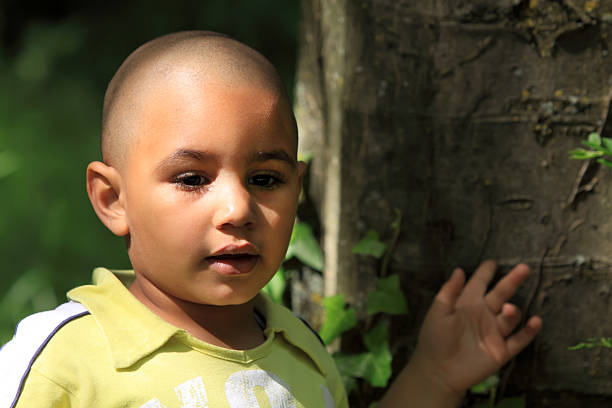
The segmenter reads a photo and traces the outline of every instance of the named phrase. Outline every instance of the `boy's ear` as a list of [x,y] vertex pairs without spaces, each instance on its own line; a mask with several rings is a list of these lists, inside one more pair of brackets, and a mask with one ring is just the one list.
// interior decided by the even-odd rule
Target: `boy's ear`
[[98,217],[107,228],[117,236],[126,236],[129,232],[122,191],[122,181],[120,173],[114,168],[96,160],[88,165],[86,174],[87,182],[87,190],[89,198]]

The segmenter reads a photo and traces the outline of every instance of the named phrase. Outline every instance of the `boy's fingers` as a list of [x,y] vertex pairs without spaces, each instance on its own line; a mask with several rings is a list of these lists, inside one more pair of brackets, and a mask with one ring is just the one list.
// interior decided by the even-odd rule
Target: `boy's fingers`
[[514,268],[505,276],[495,286],[485,297],[485,301],[492,313],[498,313],[502,307],[516,292],[522,283],[526,280],[529,275],[529,267],[523,264],[519,264]]
[[431,312],[442,314],[449,314],[453,312],[456,303],[463,289],[465,281],[465,276],[463,270],[459,268],[456,268],[447,282],[442,287],[438,293],[431,308]]
[[503,305],[500,313],[496,316],[497,323],[502,337],[508,336],[516,327],[520,323],[521,319],[521,313],[519,309],[514,305],[507,303]]
[[491,260],[488,260],[481,263],[467,284],[463,295],[468,299],[472,299],[476,297],[482,298],[486,291],[488,285],[494,275],[496,270],[496,266],[495,262]]
[[537,333],[541,330],[542,326],[542,321],[539,317],[535,316],[530,318],[526,325],[518,332],[512,336],[507,340],[507,348],[511,358],[517,354],[527,346],[533,339]]

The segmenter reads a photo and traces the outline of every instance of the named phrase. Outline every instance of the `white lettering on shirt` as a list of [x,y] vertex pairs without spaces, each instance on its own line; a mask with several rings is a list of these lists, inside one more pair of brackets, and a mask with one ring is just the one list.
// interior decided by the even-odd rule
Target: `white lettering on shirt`
[[[225,391],[228,403],[231,408],[260,408],[254,389],[258,387],[263,390],[268,399],[271,408],[296,408],[296,403],[288,385],[275,375],[264,370],[255,369],[236,372],[229,377],[225,384]],[[209,404],[202,377],[198,376],[182,383],[174,388],[178,399],[181,404],[180,408],[208,408]],[[335,403],[332,395],[327,387],[322,384],[321,389],[325,408],[335,408]],[[168,408],[157,399],[153,397],[139,408]]]
[[175,391],[179,400],[182,403],[181,408],[208,408],[208,400],[203,382],[202,377],[196,377],[181,384],[175,387]]
[[155,398],[150,400],[141,406],[140,408],[166,408],[166,406],[161,403],[157,398]]
[[255,387],[261,387],[268,398],[271,408],[295,408],[295,401],[287,385],[281,380],[273,374],[263,370],[246,370],[237,372],[230,376],[226,382],[225,388],[228,401],[231,408],[252,408],[259,407],[255,393]]

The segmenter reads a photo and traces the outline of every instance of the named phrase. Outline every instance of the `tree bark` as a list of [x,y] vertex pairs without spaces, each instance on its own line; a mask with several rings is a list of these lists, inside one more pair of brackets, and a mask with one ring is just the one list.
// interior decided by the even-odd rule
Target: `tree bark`
[[[322,219],[326,293],[342,292],[360,312],[381,270],[380,261],[351,254],[351,248],[372,228],[392,245],[388,273],[399,273],[412,313],[394,321],[394,335],[405,358],[410,353],[420,320],[438,288],[456,264],[470,271],[483,259],[497,258],[503,272],[519,261],[531,265],[533,275],[515,301],[525,310],[542,316],[546,326],[534,345],[505,370],[500,388],[527,394],[528,407],[574,407],[582,401],[592,407],[608,405],[612,399],[612,359],[606,347],[568,352],[568,347],[586,339],[612,336],[606,320],[611,311],[612,237],[610,171],[594,163],[569,161],[568,154],[592,130],[611,138],[612,59],[608,54],[612,32],[612,0],[589,1],[583,0],[303,0],[302,34],[296,93],[296,112],[300,129],[300,149],[314,153],[309,191]],[[402,222],[397,241],[392,223],[400,213]]]

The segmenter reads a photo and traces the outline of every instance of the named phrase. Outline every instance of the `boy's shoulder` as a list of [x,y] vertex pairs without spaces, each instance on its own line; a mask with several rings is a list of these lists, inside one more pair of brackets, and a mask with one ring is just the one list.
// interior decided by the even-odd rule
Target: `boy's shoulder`
[[[37,369],[43,371],[57,367],[64,367],[68,370],[70,360],[74,360],[80,352],[86,352],[84,345],[91,344],[92,334],[96,332],[95,322],[90,318],[81,319],[89,315],[89,311],[79,303],[72,301],[59,305],[56,309],[30,315],[22,320],[17,327],[14,337],[0,349],[0,367],[4,367],[0,372],[0,381],[3,385],[0,395],[0,406],[13,406],[22,388],[26,378],[36,364]],[[52,352],[48,352],[49,349],[56,349]],[[83,342],[86,337],[88,341]]]

